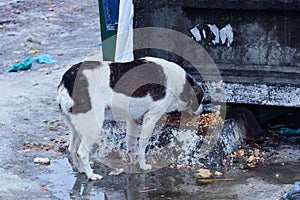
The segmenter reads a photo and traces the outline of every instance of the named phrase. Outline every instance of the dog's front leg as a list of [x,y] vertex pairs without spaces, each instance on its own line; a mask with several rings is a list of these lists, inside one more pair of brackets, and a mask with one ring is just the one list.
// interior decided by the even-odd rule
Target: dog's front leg
[[128,119],[126,125],[127,135],[126,133],[127,143],[127,151],[130,161],[130,163],[135,164],[137,163],[136,154],[137,154],[138,144],[138,140],[137,142],[139,131],[138,126],[134,120],[130,119]]
[[153,109],[152,109],[146,113],[143,120],[143,124],[139,141],[139,145],[138,160],[141,169],[145,170],[149,170],[152,168],[151,164],[146,164],[146,159],[145,154],[146,148],[151,137],[156,123],[164,113],[162,108],[161,107],[157,107]]

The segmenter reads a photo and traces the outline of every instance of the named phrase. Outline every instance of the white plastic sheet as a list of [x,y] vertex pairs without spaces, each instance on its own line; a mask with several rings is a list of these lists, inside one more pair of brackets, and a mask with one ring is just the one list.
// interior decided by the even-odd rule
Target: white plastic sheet
[[134,12],[132,0],[120,0],[119,13],[117,36],[116,46],[115,59],[116,62],[128,62],[133,60],[134,59],[133,52],[133,20]]

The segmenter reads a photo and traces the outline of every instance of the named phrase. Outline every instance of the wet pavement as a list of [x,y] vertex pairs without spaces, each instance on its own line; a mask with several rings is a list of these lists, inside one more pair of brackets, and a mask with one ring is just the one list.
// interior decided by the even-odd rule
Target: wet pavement
[[[212,170],[220,170],[225,174],[221,179],[207,184],[200,183],[196,177],[197,169],[166,167],[159,170],[147,173],[123,173],[117,176],[109,176],[112,169],[97,162],[94,163],[95,172],[104,175],[103,181],[95,182],[88,182],[85,176],[74,172],[68,161],[66,149],[68,145],[69,131],[63,123],[56,101],[56,89],[62,75],[68,65],[83,59],[93,52],[99,50],[98,42],[100,35],[97,2],[92,0],[74,1],[67,0],[59,1],[0,1],[0,11],[1,15],[0,24],[1,49],[0,56],[1,61],[0,70],[0,181],[0,199],[6,200],[15,199],[156,199],[265,199],[275,200],[292,188],[294,182],[300,180],[299,174],[299,138],[293,138],[271,135],[266,141],[274,141],[272,145],[266,145],[266,150],[276,152],[264,164],[260,164],[254,168],[240,167],[240,163]],[[45,65],[34,64],[32,70],[16,73],[8,73],[4,71],[17,61],[21,61],[30,55],[31,57],[48,53],[55,59],[59,61],[55,64]],[[35,157],[46,157],[51,159],[50,165],[40,165],[33,162]],[[33,55],[28,52],[33,49],[39,49],[38,53]]]

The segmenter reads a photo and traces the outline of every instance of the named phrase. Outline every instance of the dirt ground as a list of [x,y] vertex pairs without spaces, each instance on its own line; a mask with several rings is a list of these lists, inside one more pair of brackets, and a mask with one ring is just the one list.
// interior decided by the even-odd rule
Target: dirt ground
[[[62,75],[68,65],[84,59],[99,50],[100,30],[97,0],[55,0],[51,1],[45,0],[20,0],[8,1],[0,0],[0,35],[1,39],[0,64],[0,184],[0,199],[89,199],[268,199],[272,200],[277,199],[285,192],[290,190],[294,181],[299,180],[299,148],[288,145],[280,147],[280,151],[275,154],[274,161],[268,165],[263,165],[252,170],[236,168],[228,171],[224,181],[211,184],[200,184],[196,182],[194,172],[190,170],[164,169],[146,174],[132,174],[126,173],[113,177],[108,175],[110,169],[100,164],[96,164],[95,168],[98,173],[104,174],[104,180],[97,182],[86,182],[85,177],[72,171],[72,169],[67,160],[66,148],[68,143],[69,132],[63,124],[56,100],[56,89]],[[32,70],[14,73],[5,72],[12,64],[22,61],[29,56],[34,57],[48,53],[57,63],[44,65],[33,63]],[[47,157],[51,159],[51,165],[37,165],[32,161],[37,157]],[[32,54],[28,52],[36,48],[39,52]]]

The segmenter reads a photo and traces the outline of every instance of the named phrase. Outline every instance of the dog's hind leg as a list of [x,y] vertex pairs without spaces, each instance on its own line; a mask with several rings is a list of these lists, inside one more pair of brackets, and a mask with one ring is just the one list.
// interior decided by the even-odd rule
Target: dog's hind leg
[[137,124],[134,120],[130,119],[128,119],[126,124],[126,128],[127,134],[126,132],[127,146],[127,151],[130,161],[130,163],[135,164],[136,164],[137,160],[136,159],[136,155],[138,148],[138,140],[139,129]]
[[90,165],[89,158],[89,154],[93,146],[97,140],[98,134],[101,130],[103,124],[104,116],[104,111],[102,112],[97,112],[97,120],[95,113],[92,111],[88,111],[90,112],[84,114],[80,116],[78,116],[78,122],[75,124],[79,124],[80,128],[81,142],[79,146],[79,148],[77,152],[77,156],[81,164],[83,172],[86,174],[89,180],[98,180],[102,179],[102,176],[93,173],[93,171]]
[[79,172],[81,172],[83,171],[80,163],[78,159],[76,154],[78,150],[81,139],[80,134],[79,136],[78,132],[71,121],[70,116],[66,115],[64,115],[64,120],[67,125],[69,128],[71,132],[71,136],[68,150],[69,150],[71,158],[71,162],[70,160],[71,165],[75,167]]

